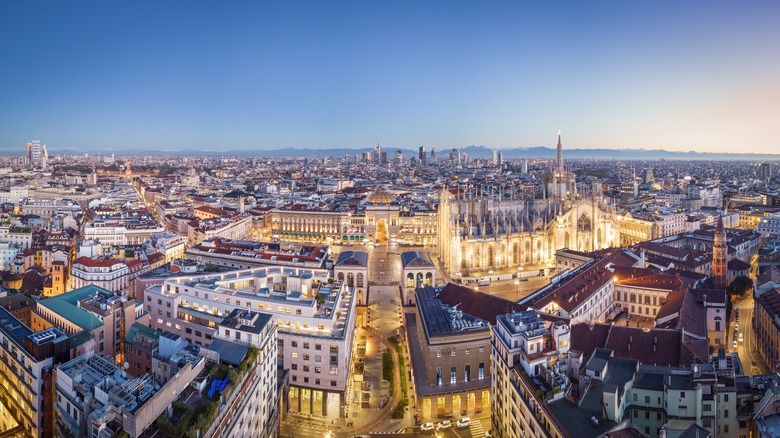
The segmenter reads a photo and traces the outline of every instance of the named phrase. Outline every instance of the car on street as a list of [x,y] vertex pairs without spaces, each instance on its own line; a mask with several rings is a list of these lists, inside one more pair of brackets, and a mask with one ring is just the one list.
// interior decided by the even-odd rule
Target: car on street
[[737,325],[739,324],[735,324],[734,329],[736,331],[738,331],[739,326]]
[[426,422],[428,423],[423,423],[420,427],[421,431],[430,431],[434,430],[434,423],[430,422]]
[[439,422],[437,426],[437,429],[446,429],[451,428],[452,425],[450,421],[448,420],[444,420],[440,422]]
[[733,342],[733,348],[736,349],[737,347],[737,339],[734,339]]
[[456,427],[461,428],[466,428],[470,426],[470,417],[463,417],[456,422]]
[[740,333],[739,336],[739,342],[742,343],[744,341],[743,334],[744,333]]

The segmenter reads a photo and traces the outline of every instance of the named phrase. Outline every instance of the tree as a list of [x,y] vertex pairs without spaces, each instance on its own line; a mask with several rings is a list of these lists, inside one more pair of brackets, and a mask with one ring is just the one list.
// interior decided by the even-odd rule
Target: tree
[[736,298],[741,298],[747,295],[748,291],[752,291],[753,285],[753,280],[745,276],[739,276],[732,281],[727,288],[727,292],[731,297]]

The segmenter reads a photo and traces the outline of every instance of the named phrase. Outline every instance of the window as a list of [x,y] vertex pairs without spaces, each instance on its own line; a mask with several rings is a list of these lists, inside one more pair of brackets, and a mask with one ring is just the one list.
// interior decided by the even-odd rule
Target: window
[[[484,378],[484,362],[480,362],[478,368],[478,378],[479,380],[483,380]],[[480,347],[481,349],[484,347]]]
[[296,364],[291,364],[291,368],[292,370],[296,370],[298,369],[298,365]]
[[466,348],[465,350],[465,354],[468,355],[470,355],[470,348]]
[[441,367],[437,367],[436,370],[436,383],[437,385],[441,385],[442,383],[442,369]]
[[308,354],[303,354],[303,359],[307,361],[310,359],[310,355]]
[[317,374],[321,374],[321,367],[317,366],[316,368],[315,366],[315,373]]
[[724,418],[728,418],[729,416],[729,411],[730,410],[726,409],[724,411]]
[[649,420],[649,411],[645,411],[645,419],[648,420]]
[[308,343],[304,343],[303,346],[304,349],[308,349],[310,348],[310,344]]
[[293,352],[291,355],[291,356],[293,359],[297,359],[298,355],[298,353],[297,352]]
[[464,382],[469,382],[470,380],[470,365],[465,365],[464,374]]
[[450,381],[451,384],[456,384],[457,381],[456,366],[451,366]]
[[304,365],[303,367],[303,371],[305,372],[309,372],[310,371],[310,367],[308,365]]
[[456,350],[453,348],[451,351],[451,357],[455,357],[456,355]]
[[315,383],[316,385],[320,385],[320,379],[315,379]]
[[484,348],[482,345],[479,349],[479,351],[480,353],[484,353]]
[[298,344],[297,341],[292,341],[291,344],[292,347],[297,348]]
[[337,382],[335,381],[331,381],[331,385],[332,387],[336,387],[337,386]]
[[680,394],[680,398],[685,398],[685,392],[682,392],[681,390]]
[[320,344],[315,344],[315,350],[320,351],[321,351],[322,347],[322,345]]
[[650,403],[650,396],[645,396],[645,403],[648,404]]
[[439,358],[443,357],[442,356],[442,355],[441,351],[437,351],[436,353],[436,357]]

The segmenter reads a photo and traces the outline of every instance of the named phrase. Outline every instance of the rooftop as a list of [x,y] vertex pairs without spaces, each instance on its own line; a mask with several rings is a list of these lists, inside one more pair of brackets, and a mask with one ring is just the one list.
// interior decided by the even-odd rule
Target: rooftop
[[78,302],[91,296],[100,295],[104,297],[109,297],[114,296],[114,293],[98,286],[88,285],[83,287],[54,297],[41,300],[38,304],[61,316],[63,318],[77,325],[85,330],[93,330],[103,324],[91,313],[78,306]]

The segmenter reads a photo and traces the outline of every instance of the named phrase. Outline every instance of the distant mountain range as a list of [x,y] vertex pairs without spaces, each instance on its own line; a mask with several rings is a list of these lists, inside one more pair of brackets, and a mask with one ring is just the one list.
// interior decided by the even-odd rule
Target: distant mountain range
[[[312,148],[283,148],[271,150],[198,150],[188,149],[173,151],[137,149],[83,149],[69,148],[61,149],[53,148],[49,151],[51,155],[66,154],[98,154],[109,155],[113,153],[117,155],[158,156],[229,156],[252,157],[323,157],[327,156],[340,157],[357,154],[373,150],[373,148],[363,148],[359,149],[343,148],[316,149]],[[682,152],[659,149],[564,149],[564,158],[572,159],[623,160],[651,160],[658,159],[681,160],[722,160],[767,161],[780,160],[780,154],[732,153],[697,152],[693,151]],[[501,149],[504,159],[533,158],[551,159],[556,157],[556,148],[538,146],[527,148],[509,148]],[[473,145],[460,149],[473,158],[491,158],[493,149],[483,146]],[[401,150],[405,158],[416,157],[419,151],[385,147],[389,160],[393,159],[396,150]],[[23,153],[23,149],[19,147],[0,147],[0,154],[19,155]],[[437,160],[445,160],[451,149],[437,150]],[[426,147],[426,152],[430,155],[430,149]]]

